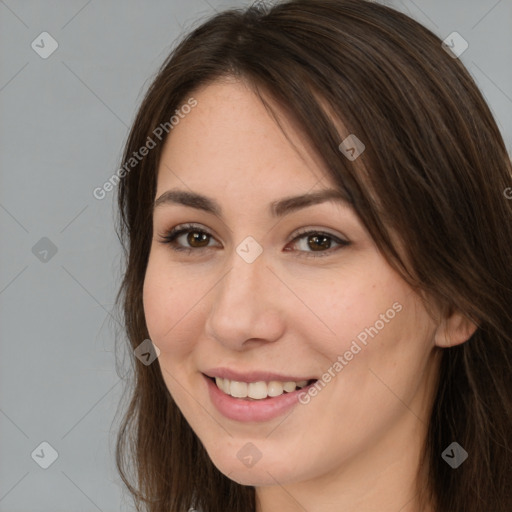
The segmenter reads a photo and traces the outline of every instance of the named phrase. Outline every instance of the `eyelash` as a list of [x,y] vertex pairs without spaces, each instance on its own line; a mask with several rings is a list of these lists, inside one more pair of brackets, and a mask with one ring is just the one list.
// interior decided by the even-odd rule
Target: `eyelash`
[[[191,224],[187,224],[183,225],[179,225],[162,235],[162,239],[160,242],[164,244],[169,244],[174,251],[190,254],[191,252],[211,248],[210,246],[199,248],[176,246],[176,239],[182,235],[190,232],[194,232],[206,235],[213,238],[213,235],[207,231]],[[313,235],[319,235],[327,237],[340,245],[339,249],[350,245],[350,242],[341,239],[329,233],[318,230],[305,230],[297,232],[291,242],[295,242],[305,237]],[[324,257],[332,254],[333,250],[331,248],[324,251],[299,251],[303,257]]]

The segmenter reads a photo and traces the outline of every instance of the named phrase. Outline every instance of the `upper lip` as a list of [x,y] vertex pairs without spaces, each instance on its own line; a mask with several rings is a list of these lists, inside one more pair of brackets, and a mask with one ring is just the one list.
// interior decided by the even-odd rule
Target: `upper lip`
[[227,379],[233,381],[244,382],[248,383],[261,381],[266,382],[275,381],[288,382],[292,381],[297,382],[305,380],[307,381],[312,380],[316,380],[316,378],[308,376],[287,375],[266,371],[251,370],[242,372],[222,367],[209,369],[203,372],[206,376],[213,378],[217,377]]

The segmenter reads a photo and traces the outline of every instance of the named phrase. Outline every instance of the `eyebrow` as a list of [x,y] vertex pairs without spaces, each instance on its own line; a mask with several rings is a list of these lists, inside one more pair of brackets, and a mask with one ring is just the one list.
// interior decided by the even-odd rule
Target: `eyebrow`
[[[323,203],[329,201],[348,205],[353,204],[348,195],[345,191],[334,189],[325,189],[313,193],[309,193],[297,196],[286,197],[280,200],[270,203],[269,208],[270,215],[274,217],[282,217],[295,211],[314,205]],[[172,189],[163,193],[154,203],[153,210],[162,206],[178,204],[197,209],[222,217],[222,209],[218,202],[213,199],[197,193],[176,189]]]

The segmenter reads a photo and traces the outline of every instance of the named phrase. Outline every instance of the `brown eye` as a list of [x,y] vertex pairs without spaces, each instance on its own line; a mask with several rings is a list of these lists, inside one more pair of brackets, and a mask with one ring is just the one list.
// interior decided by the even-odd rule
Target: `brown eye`
[[177,251],[192,252],[193,250],[204,249],[210,247],[210,242],[213,237],[210,233],[193,225],[182,225],[174,228],[162,236],[161,243],[170,244],[173,250]]
[[[329,233],[311,230],[300,233],[295,237],[292,243],[298,246],[297,252],[302,256],[309,257],[320,257],[327,256],[340,249],[351,244],[349,241],[341,239]],[[339,246],[332,248],[333,243]]]
[[189,231],[187,235],[187,242],[190,246],[195,247],[204,247],[208,245],[210,235],[204,232],[198,231]]
[[330,248],[332,239],[330,237],[323,235],[318,236],[318,235],[308,236],[308,247],[315,251],[321,250],[325,250]]

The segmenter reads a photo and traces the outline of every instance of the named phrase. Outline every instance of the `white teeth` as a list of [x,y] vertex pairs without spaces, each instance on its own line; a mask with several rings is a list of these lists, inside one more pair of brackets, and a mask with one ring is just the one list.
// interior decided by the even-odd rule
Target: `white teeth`
[[230,383],[230,392],[231,396],[238,398],[243,398],[247,397],[248,384],[244,382],[232,381]]
[[295,391],[296,387],[296,383],[292,381],[288,381],[290,382],[285,382],[283,387],[284,391],[289,392]]
[[296,382],[292,381],[283,382],[275,381],[271,381],[267,383],[262,381],[250,383],[232,381],[216,377],[215,380],[217,387],[225,393],[237,398],[250,398],[256,400],[279,396],[285,392],[293,392],[297,387],[302,388],[306,386],[308,381],[304,380]]
[[267,397],[267,386],[265,382],[249,383],[248,388],[247,397],[255,399],[262,399]]
[[283,383],[276,381],[270,381],[268,385],[268,396],[273,397],[280,396],[282,393],[283,395],[284,387]]

